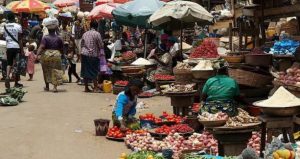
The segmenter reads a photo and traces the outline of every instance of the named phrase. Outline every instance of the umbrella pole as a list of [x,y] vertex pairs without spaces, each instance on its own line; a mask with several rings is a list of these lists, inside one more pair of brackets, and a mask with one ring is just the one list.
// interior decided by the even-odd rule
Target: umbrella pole
[[147,38],[148,40],[147,34],[148,30],[146,28],[145,33],[145,37],[144,42],[145,40],[144,49],[144,58],[146,58],[147,54],[146,56],[147,52]]
[[183,61],[183,45],[182,47],[183,41],[183,32],[182,25],[182,21],[180,21],[180,60]]

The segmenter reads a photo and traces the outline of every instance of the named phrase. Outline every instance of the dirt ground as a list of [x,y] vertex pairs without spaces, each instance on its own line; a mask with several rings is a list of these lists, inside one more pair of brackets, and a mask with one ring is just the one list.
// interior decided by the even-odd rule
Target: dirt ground
[[[44,87],[40,65],[36,65],[36,73],[33,81],[27,83],[26,78],[22,77],[22,83],[25,85],[24,89],[28,91],[24,98],[24,102],[14,107],[0,107],[0,158],[3,159],[117,159],[122,152],[131,152],[125,146],[123,142],[118,142],[110,141],[102,137],[95,136],[95,129],[93,120],[99,118],[110,119],[112,106],[114,104],[116,96],[112,94],[88,94],[83,92],[83,87],[73,83],[64,85],[59,87],[60,93],[46,92],[42,91]],[[163,111],[171,111],[170,100],[165,97],[155,97],[148,99],[141,99],[138,101],[144,101],[149,107],[149,109],[139,110],[139,113],[153,112],[158,115]],[[0,82],[0,92],[4,92],[4,83]],[[79,65],[77,69],[79,73]]]

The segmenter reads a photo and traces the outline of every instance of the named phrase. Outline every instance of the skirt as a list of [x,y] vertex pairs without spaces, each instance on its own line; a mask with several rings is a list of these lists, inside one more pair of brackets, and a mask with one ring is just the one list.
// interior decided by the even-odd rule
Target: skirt
[[99,58],[95,57],[91,57],[83,55],[81,55],[81,63],[82,61],[81,68],[81,77],[86,79],[95,80],[96,80],[99,73],[99,66],[100,62]]
[[46,50],[46,52],[42,55],[41,60],[42,68],[45,82],[47,83],[51,83],[55,85],[57,85],[61,84],[62,74],[60,73],[62,69],[61,55],[59,51],[57,50]]
[[227,101],[208,101],[204,103],[200,111],[201,111],[200,113],[204,112],[208,112],[214,114],[215,114],[219,112],[223,112],[229,115],[230,116],[236,116],[238,114],[238,110],[236,109],[240,106],[235,101],[229,100]]

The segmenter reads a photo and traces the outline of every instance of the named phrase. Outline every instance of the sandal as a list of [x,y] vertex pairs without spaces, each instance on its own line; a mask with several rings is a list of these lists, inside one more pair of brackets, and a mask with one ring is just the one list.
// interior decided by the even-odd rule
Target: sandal
[[23,86],[23,84],[17,83],[13,86],[17,88],[22,88]]

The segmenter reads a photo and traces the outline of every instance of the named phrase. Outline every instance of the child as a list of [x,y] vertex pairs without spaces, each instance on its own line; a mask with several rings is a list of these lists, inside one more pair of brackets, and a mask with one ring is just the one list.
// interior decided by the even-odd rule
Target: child
[[74,75],[77,79],[76,83],[80,82],[80,80],[81,80],[76,71],[76,61],[74,59],[74,55],[72,54],[68,54],[69,67],[68,72],[69,79],[69,83],[72,83],[72,75]]
[[29,45],[28,48],[28,50],[25,55],[27,56],[27,73],[29,74],[29,78],[28,81],[32,81],[33,80],[34,70],[35,61],[37,57],[34,53],[33,50],[34,52],[35,47],[33,45]]

